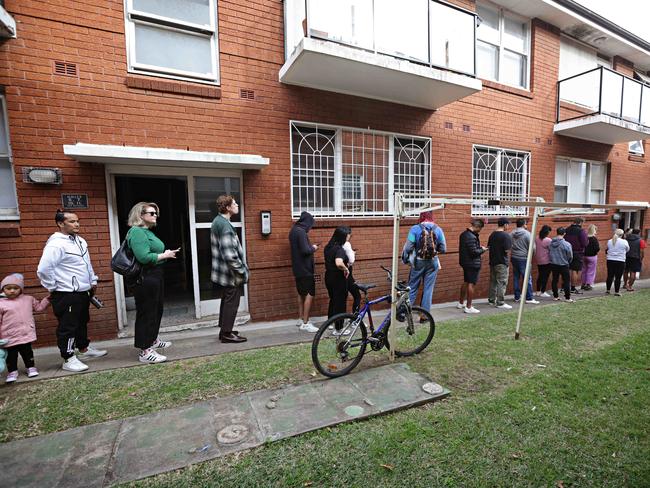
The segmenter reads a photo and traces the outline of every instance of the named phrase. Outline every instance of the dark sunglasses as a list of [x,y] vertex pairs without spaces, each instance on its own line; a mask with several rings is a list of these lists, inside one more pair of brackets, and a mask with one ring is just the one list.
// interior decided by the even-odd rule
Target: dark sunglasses
[[141,214],[145,215],[143,214],[148,214],[152,216],[158,216],[158,213],[154,211],[150,211],[146,212],[146,211]]

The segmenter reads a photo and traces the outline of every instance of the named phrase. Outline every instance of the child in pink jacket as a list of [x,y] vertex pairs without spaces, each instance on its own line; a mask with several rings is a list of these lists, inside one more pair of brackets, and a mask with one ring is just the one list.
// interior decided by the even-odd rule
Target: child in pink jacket
[[33,297],[23,294],[24,284],[24,279],[21,274],[15,273],[4,278],[0,284],[4,298],[0,298],[0,338],[8,341],[4,347],[7,351],[7,366],[8,374],[5,383],[14,383],[18,377],[17,365],[19,352],[22,357],[26,368],[28,377],[34,377],[39,374],[34,364],[34,357],[31,343],[36,340],[35,324],[32,312],[40,312],[46,309],[49,304],[49,297],[44,298],[40,301]]

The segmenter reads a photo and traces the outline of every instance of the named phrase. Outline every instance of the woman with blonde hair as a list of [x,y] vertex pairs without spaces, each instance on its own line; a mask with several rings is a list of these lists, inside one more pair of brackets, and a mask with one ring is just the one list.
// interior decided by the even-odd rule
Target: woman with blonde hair
[[607,269],[606,294],[610,294],[612,282],[614,280],[615,295],[620,296],[620,288],[621,280],[625,268],[626,254],[630,247],[627,241],[623,238],[624,232],[621,228],[616,230],[612,238],[607,243]]
[[582,284],[581,289],[588,291],[592,290],[596,274],[598,255],[600,248],[598,240],[596,236],[597,232],[597,228],[595,224],[590,224],[587,231],[588,239],[588,243],[585,249],[585,254],[583,260]]
[[158,363],[166,361],[166,356],[160,354],[155,350],[169,348],[173,344],[168,341],[162,341],[158,337],[163,310],[164,283],[163,276],[163,264],[169,259],[176,259],[176,254],[180,249],[173,250],[165,249],[165,245],[151,230],[156,226],[159,215],[159,207],[153,202],[139,202],[132,207],[128,217],[129,230],[126,237],[129,246],[138,262],[142,265],[142,276],[132,285],[136,306],[135,335],[134,346],[140,349],[139,361],[143,363]]

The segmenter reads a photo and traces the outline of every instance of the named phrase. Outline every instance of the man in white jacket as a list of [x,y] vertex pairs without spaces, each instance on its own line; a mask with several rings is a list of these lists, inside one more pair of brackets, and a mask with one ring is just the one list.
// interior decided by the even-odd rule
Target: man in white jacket
[[[55,221],[60,230],[50,236],[46,244],[39,264],[37,273],[42,285],[50,292],[53,311],[58,319],[57,336],[57,344],[64,362],[62,369],[78,373],[89,368],[77,358],[87,359],[106,355],[108,351],[96,349],[90,346],[87,331],[90,298],[95,294],[97,279],[91,263],[87,243],[79,234],[80,226],[78,216],[73,213],[57,210]],[[78,358],[74,353],[75,346],[79,351]]]

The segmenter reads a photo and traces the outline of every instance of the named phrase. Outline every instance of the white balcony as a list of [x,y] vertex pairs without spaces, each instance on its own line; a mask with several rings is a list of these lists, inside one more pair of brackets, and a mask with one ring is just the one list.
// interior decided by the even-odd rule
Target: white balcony
[[619,143],[641,140],[650,138],[650,86],[616,72],[603,67],[599,67],[595,69],[558,81],[557,122],[554,127],[554,133],[560,135],[612,145]]
[[436,109],[477,92],[482,88],[480,80],[475,78],[475,32],[476,18],[473,13],[432,0],[411,0],[408,10],[389,0],[285,0],[285,15],[286,62],[280,71],[280,81],[284,83],[429,109]]

